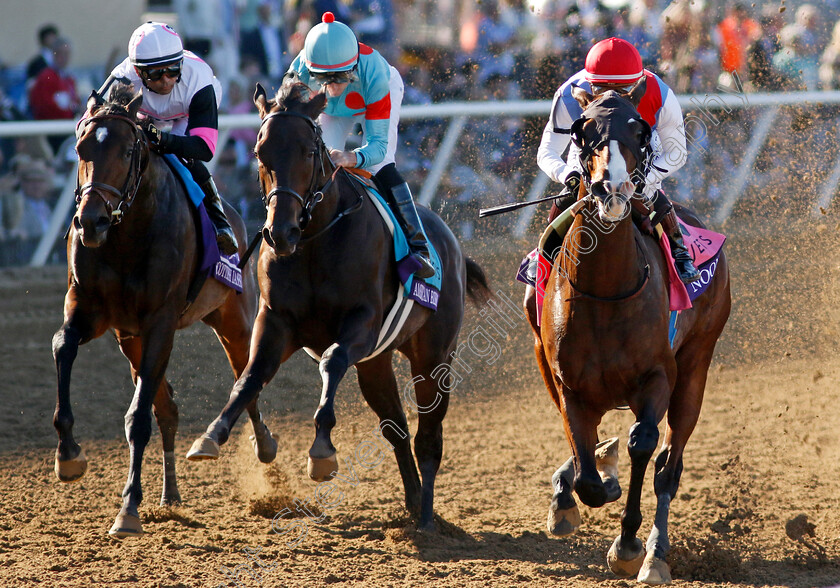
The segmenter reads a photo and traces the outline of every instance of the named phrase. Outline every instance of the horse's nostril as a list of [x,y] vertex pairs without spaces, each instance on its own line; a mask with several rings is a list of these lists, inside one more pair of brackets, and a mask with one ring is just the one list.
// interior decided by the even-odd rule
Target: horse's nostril
[[73,219],[73,225],[76,230],[81,230],[82,226],[80,218],[78,216],[74,216]]
[[289,230],[287,236],[287,242],[291,245],[297,244],[301,236],[301,231],[299,227],[294,227]]
[[262,236],[265,241],[269,246],[274,247],[274,243],[273,239],[271,235],[271,231],[266,227],[265,226],[262,230]]
[[110,226],[110,221],[108,217],[102,216],[97,219],[95,226],[97,232],[102,232],[107,230]]

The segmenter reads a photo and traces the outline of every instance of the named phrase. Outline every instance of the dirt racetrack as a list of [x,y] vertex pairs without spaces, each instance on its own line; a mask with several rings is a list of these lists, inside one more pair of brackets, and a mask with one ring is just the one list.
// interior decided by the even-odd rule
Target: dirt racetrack
[[[118,510],[129,459],[122,422],[132,391],[127,364],[109,335],[81,349],[73,373],[72,394],[76,437],[87,453],[90,470],[80,482],[62,485],[53,475],[55,379],[49,341],[60,324],[64,281],[63,269],[41,270],[0,270],[0,350],[4,375],[0,387],[0,586],[234,586],[223,570],[237,570],[240,586],[512,586],[632,586],[634,581],[616,579],[606,568],[606,551],[618,532],[623,500],[596,510],[581,507],[585,524],[572,539],[554,539],[545,530],[552,472],[570,455],[557,413],[540,381],[524,319],[506,342],[496,363],[474,358],[472,372],[455,392],[444,425],[444,459],[437,485],[438,533],[421,535],[407,522],[397,468],[390,455],[372,469],[357,469],[359,484],[342,486],[343,498],[320,524],[311,524],[296,546],[286,546],[297,532],[281,537],[271,531],[271,517],[283,508],[314,495],[305,467],[320,386],[316,365],[300,353],[285,365],[260,399],[268,424],[282,439],[277,461],[267,467],[258,463],[249,446],[250,425],[240,420],[219,462],[190,463],[183,457],[193,439],[219,411],[233,382],[220,346],[208,328],[200,324],[179,333],[169,371],[182,417],[177,449],[182,507],[157,507],[161,486],[160,440],[156,428],[144,467],[143,538],[119,542],[106,534]],[[686,452],[682,484],[670,518],[674,586],[828,586],[840,583],[840,410],[838,345],[840,274],[836,248],[825,249],[826,235],[837,233],[837,219],[830,216],[781,230],[761,223],[726,226],[733,287],[733,312],[712,365],[703,412]],[[336,443],[342,461],[377,425],[350,374],[338,393]],[[529,243],[482,237],[465,248],[489,270],[495,287],[519,302],[523,289],[509,279]],[[625,412],[609,413],[601,428],[601,436],[620,435],[624,447],[632,417]],[[643,496],[643,536],[649,531],[654,507],[650,466]],[[621,449],[621,486],[627,488],[630,461]],[[468,333],[482,320],[472,308],[461,333]],[[398,381],[408,382],[404,363]]]

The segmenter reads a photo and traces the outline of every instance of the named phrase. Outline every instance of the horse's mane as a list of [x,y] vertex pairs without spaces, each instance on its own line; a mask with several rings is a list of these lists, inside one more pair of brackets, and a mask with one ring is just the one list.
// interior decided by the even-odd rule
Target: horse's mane
[[128,84],[121,82],[117,82],[111,89],[108,98],[100,108],[100,113],[130,115],[128,108],[129,103],[135,98],[136,94],[135,88],[132,84]]
[[299,112],[308,116],[314,120],[322,113],[326,105],[326,96],[321,94],[311,97],[311,89],[303,83],[295,72],[288,72],[284,77],[283,82],[270,104],[282,110]]

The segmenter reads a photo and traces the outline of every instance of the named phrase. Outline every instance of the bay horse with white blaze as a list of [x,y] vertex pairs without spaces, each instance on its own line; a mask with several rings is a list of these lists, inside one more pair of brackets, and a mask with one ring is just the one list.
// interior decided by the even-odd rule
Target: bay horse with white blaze
[[[708,370],[716,344],[729,315],[731,304],[728,267],[722,251],[710,286],[693,301],[693,308],[681,312],[672,346],[669,341],[668,261],[655,240],[642,235],[628,214],[650,129],[635,109],[644,91],[643,81],[624,95],[610,90],[597,98],[578,88],[572,93],[585,112],[572,128],[573,139],[581,150],[584,180],[578,198],[578,209],[549,277],[539,326],[533,288],[526,293],[525,309],[535,334],[535,351],[542,377],[561,414],[573,457],[553,475],[554,493],[549,516],[549,531],[561,535],[572,533],[581,522],[572,491],[589,507],[598,507],[621,496],[617,475],[617,454],[607,456],[604,442],[599,444],[597,428],[605,412],[628,405],[637,420],[630,430],[628,444],[631,467],[629,494],[621,522],[621,532],[608,552],[608,566],[619,576],[637,575],[639,581],[650,584],[669,583],[667,522],[670,503],[677,491],[683,467],[683,452],[700,412]],[[652,530],[646,546],[635,536],[642,522],[640,500],[645,471],[659,439],[658,425],[667,413],[667,425],[662,447],[655,461],[654,490],[658,501]],[[694,226],[702,226],[695,214],[679,207],[680,218]]]
[[[313,480],[330,480],[339,467],[330,434],[336,422],[334,407],[336,389],[349,368],[355,365],[363,397],[380,419],[380,430],[393,447],[405,490],[405,507],[418,518],[420,528],[433,528],[433,497],[435,478],[442,458],[443,436],[442,422],[448,408],[449,395],[439,384],[439,370],[447,370],[460,331],[467,292],[476,301],[491,296],[483,273],[477,263],[465,258],[454,235],[436,214],[418,206],[427,235],[441,258],[442,286],[436,312],[415,304],[397,337],[379,354],[369,358],[376,346],[378,334],[401,286],[397,277],[393,240],[374,204],[342,169],[334,167],[315,121],[326,105],[326,96],[320,93],[311,98],[308,86],[287,78],[274,100],[268,100],[264,89],[258,84],[254,99],[262,120],[255,149],[267,213],[257,271],[261,295],[248,366],[236,383],[221,414],[194,443],[189,459],[215,459],[243,408],[269,383],[283,362],[302,347],[320,357],[319,367],[323,383],[320,403],[314,417],[315,439],[309,451],[308,473]],[[410,360],[419,419],[414,448],[422,483],[412,454],[407,423],[392,365],[393,351],[399,351]]]
[[[135,391],[124,422],[131,455],[129,474],[123,493],[123,505],[109,534],[122,538],[143,533],[138,508],[142,500],[141,469],[143,455],[151,433],[152,407],[161,433],[164,459],[162,506],[181,502],[175,475],[174,440],[178,424],[178,410],[165,375],[176,330],[201,320],[213,328],[224,348],[235,376],[239,375],[247,364],[251,331],[256,309],[256,284],[251,272],[243,271],[243,291],[240,295],[210,277],[206,280],[191,305],[187,296],[199,270],[200,260],[193,211],[183,187],[163,158],[152,151],[135,117],[143,99],[129,86],[117,85],[106,103],[94,92],[89,99],[76,146],[78,155],[77,190],[78,210],[74,216],[67,243],[68,287],[64,305],[64,323],[52,339],[58,379],[57,404],[53,422],[59,437],[54,469],[60,481],[70,482],[83,477],[88,463],[72,432],[74,420],[70,404],[70,375],[79,347],[111,329],[130,364]],[[262,461],[270,462],[276,454],[276,443],[261,419],[255,396],[248,407],[255,434],[255,450]],[[245,243],[244,222],[230,207],[226,207],[240,243]]]

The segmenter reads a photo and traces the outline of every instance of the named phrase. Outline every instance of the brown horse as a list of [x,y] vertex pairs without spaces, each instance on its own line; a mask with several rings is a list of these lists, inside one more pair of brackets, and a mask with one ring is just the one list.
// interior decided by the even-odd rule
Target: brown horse
[[[123,495],[123,504],[110,533],[118,537],[138,535],[143,531],[137,509],[142,499],[141,470],[143,454],[150,437],[152,407],[161,433],[164,459],[162,505],[181,502],[175,475],[174,440],[178,423],[178,410],[172,398],[174,390],[164,377],[176,331],[200,319],[214,329],[224,348],[236,377],[247,364],[252,321],[256,311],[256,284],[251,272],[243,271],[243,294],[238,294],[209,277],[191,305],[187,295],[199,269],[198,248],[192,210],[181,183],[161,157],[150,151],[145,136],[135,119],[143,94],[134,95],[130,87],[118,86],[107,103],[94,93],[89,100],[76,147],[79,158],[77,198],[79,203],[68,238],[68,287],[64,307],[64,322],[53,338],[53,350],[58,376],[57,404],[53,422],[60,438],[55,457],[55,473],[62,482],[78,480],[86,471],[87,460],[72,434],[73,418],[69,396],[71,368],[80,346],[112,329],[121,350],[129,361],[136,391],[125,418],[125,432],[130,448],[130,469]],[[271,461],[276,453],[276,443],[261,420],[255,397],[248,408],[254,428],[256,453],[262,461]],[[242,219],[228,207],[240,244],[246,241]]]
[[[267,210],[258,267],[261,296],[248,366],[234,386],[228,404],[202,437],[196,440],[188,457],[195,459],[215,459],[242,410],[272,378],[282,362],[303,347],[320,357],[319,367],[323,383],[320,403],[314,417],[316,436],[309,452],[309,476],[315,480],[329,480],[339,467],[330,434],[335,424],[334,403],[337,386],[351,365],[356,367],[362,395],[380,419],[380,430],[393,447],[405,490],[405,507],[418,518],[420,528],[433,528],[433,486],[442,456],[442,423],[448,407],[446,376],[462,322],[466,292],[479,301],[491,295],[481,268],[462,254],[457,239],[439,217],[425,208],[419,210],[425,229],[441,260],[443,284],[436,312],[415,304],[398,336],[380,353],[371,358],[383,320],[397,297],[398,280],[393,255],[393,240],[370,198],[365,197],[349,176],[333,166],[315,120],[325,107],[326,96],[320,93],[309,101],[309,88],[288,78],[274,100],[268,100],[264,89],[258,84],[254,99],[262,120],[255,151]],[[411,451],[408,427],[392,365],[392,354],[397,349],[410,360],[419,419],[414,447],[422,484]]]
[[[669,582],[667,522],[670,502],[676,494],[683,465],[683,451],[700,413],[708,369],[717,340],[728,318],[731,305],[728,268],[722,252],[712,282],[687,311],[681,312],[673,347],[669,343],[668,274],[665,257],[654,239],[642,236],[627,210],[650,130],[635,110],[645,87],[639,85],[623,96],[611,91],[595,98],[579,88],[573,94],[585,111],[572,130],[574,140],[581,149],[584,179],[578,201],[579,208],[548,279],[540,327],[537,323],[533,288],[526,293],[525,308],[534,332],[537,361],[550,394],[561,413],[573,456],[553,477],[555,492],[549,514],[549,530],[561,536],[573,532],[581,521],[571,490],[588,506],[598,507],[621,496],[617,476],[617,454],[609,454],[615,443],[599,442],[597,428],[606,411],[628,405],[637,419],[630,429],[628,447],[631,463],[630,487],[619,534],[608,553],[608,563],[613,572],[622,576],[638,575],[638,581],[654,584]],[[655,462],[654,490],[658,500],[653,529],[645,547],[636,536],[642,521],[640,499],[645,470],[659,440],[658,425],[667,412],[666,436]],[[702,226],[696,216],[681,207],[680,216],[693,226]]]

